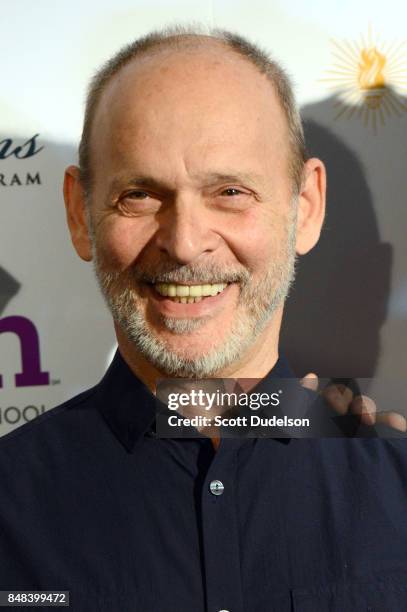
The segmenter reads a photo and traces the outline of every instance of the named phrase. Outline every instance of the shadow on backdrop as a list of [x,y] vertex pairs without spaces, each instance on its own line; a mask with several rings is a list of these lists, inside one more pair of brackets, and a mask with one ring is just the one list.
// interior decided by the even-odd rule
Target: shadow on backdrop
[[21,286],[19,282],[10,274],[2,267],[0,265],[0,315],[5,309],[10,300],[17,294]]
[[381,242],[378,225],[371,194],[362,165],[356,154],[328,129],[313,119],[322,116],[325,124],[336,100],[332,97],[317,104],[302,108],[307,146],[310,156],[320,157],[326,165],[328,178],[327,213],[320,241],[312,251],[298,260],[296,281],[286,305],[281,342],[297,375],[301,377],[312,370],[322,377],[374,377],[380,350],[380,330],[386,318],[389,297],[393,250],[392,245]]

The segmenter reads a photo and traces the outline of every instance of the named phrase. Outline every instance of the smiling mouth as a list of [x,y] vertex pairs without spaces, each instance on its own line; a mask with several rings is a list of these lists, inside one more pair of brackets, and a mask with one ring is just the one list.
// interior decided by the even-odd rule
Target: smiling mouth
[[206,298],[215,296],[222,292],[228,285],[228,283],[219,283],[195,285],[186,285],[170,283],[159,283],[152,285],[155,291],[160,295],[174,302],[186,304],[190,304],[198,302]]

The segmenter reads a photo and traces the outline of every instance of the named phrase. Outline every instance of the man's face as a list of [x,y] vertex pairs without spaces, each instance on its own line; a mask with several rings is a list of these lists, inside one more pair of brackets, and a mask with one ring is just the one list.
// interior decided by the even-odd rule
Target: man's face
[[128,64],[112,81],[103,95],[95,116],[91,141],[93,186],[90,200],[95,267],[99,282],[120,330],[141,354],[161,371],[170,375],[203,377],[222,372],[242,357],[281,309],[294,273],[295,245],[295,209],[288,169],[289,151],[286,121],[269,81],[246,61],[214,44],[206,49],[165,52]]

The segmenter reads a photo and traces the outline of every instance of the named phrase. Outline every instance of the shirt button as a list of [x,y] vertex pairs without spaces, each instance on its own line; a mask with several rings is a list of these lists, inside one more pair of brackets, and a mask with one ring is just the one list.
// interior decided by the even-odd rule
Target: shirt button
[[219,480],[212,480],[210,484],[210,489],[211,493],[217,496],[222,495],[224,491],[224,487],[223,483]]

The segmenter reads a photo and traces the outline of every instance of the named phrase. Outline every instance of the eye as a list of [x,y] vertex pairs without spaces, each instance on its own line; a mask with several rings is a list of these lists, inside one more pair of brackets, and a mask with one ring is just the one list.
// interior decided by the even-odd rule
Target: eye
[[133,191],[126,193],[123,197],[123,199],[129,198],[134,199],[139,199],[139,200],[148,198],[149,194],[141,190],[133,190]]
[[231,186],[229,187],[224,187],[219,189],[214,200],[215,204],[221,209],[236,212],[244,211],[253,205],[253,200],[252,193],[247,191],[245,188]]
[[123,194],[119,199],[117,203],[117,206],[121,213],[127,216],[136,216],[156,213],[159,210],[161,203],[160,199],[156,196],[142,190],[134,189]]
[[224,189],[221,193],[221,195],[225,195],[229,197],[234,196],[241,195],[245,193],[236,188],[226,188],[228,189]]

